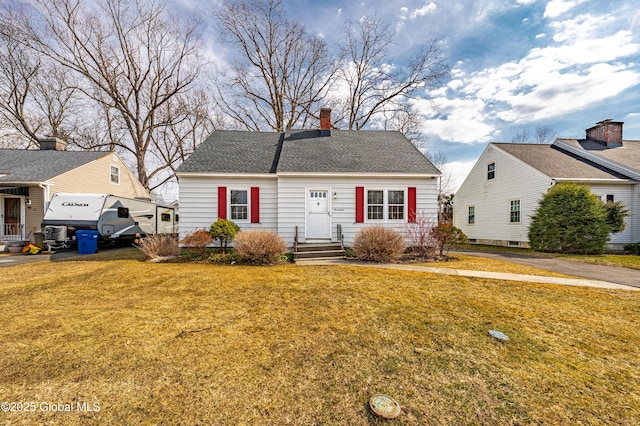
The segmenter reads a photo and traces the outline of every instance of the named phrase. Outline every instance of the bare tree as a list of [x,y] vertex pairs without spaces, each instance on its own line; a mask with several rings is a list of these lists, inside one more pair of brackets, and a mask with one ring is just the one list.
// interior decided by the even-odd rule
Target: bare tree
[[535,139],[535,143],[539,144],[543,144],[552,143],[555,139],[557,134],[555,130],[549,126],[546,125],[536,126]]
[[230,65],[228,72],[221,71],[216,83],[219,93],[217,99],[226,114],[248,130],[260,130],[266,127],[278,131],[297,126],[304,127],[315,115],[325,97],[331,78],[335,72],[334,64],[329,55],[325,42],[321,38],[309,36],[300,24],[287,18],[281,0],[241,0],[236,2],[227,1],[215,11],[224,39],[237,49],[237,60]]
[[348,130],[359,130],[366,127],[374,117],[390,114],[403,110],[406,102],[419,89],[431,89],[440,86],[449,72],[449,67],[445,64],[436,40],[432,40],[420,47],[420,51],[409,61],[407,67],[402,67],[392,62],[389,57],[389,50],[394,42],[394,32],[391,26],[376,18],[365,17],[356,23],[348,22],[346,26],[346,43],[341,48],[344,58],[340,76],[348,88],[348,99],[344,102]]
[[170,124],[164,121],[160,112],[170,100],[187,92],[194,86],[201,66],[197,53],[198,41],[195,22],[179,22],[171,16],[163,2],[153,0],[149,2],[113,0],[90,3],[79,0],[31,0],[24,2],[13,0],[4,11],[1,24],[25,36],[25,46],[62,66],[78,80],[76,88],[88,98],[102,105],[106,123],[116,128],[115,134],[124,128],[126,137],[110,137],[94,148],[116,147],[133,157],[139,181],[149,190],[152,174],[150,152],[160,129]]
[[13,27],[5,27],[0,33],[0,122],[3,128],[8,130],[4,137],[21,136],[13,139],[21,141],[14,145],[26,148],[39,145],[39,139],[46,136],[70,137],[73,127],[71,123],[77,99],[75,89],[69,75],[46,58],[39,57],[25,47],[24,39]]
[[512,138],[511,142],[514,143],[530,143],[531,139],[530,140],[530,135],[527,129],[521,129],[523,130],[517,132]]
[[514,143],[525,143],[546,144],[551,143],[555,140],[557,133],[550,126],[544,125],[538,125],[535,130],[535,134],[533,138],[532,137],[527,129],[523,129],[517,132],[515,136],[513,136],[511,142]]

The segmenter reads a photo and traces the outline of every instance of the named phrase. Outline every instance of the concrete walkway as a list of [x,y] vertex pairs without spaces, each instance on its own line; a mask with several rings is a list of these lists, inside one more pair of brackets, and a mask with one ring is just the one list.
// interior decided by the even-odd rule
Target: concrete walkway
[[494,279],[513,281],[541,283],[602,288],[610,289],[623,290],[639,291],[640,288],[599,280],[575,278],[566,278],[508,273],[462,270],[412,265],[408,264],[384,264],[360,262],[341,260],[299,260],[295,263],[302,266],[311,265],[340,265],[364,267],[384,269],[391,269],[408,271],[425,272],[441,274]]

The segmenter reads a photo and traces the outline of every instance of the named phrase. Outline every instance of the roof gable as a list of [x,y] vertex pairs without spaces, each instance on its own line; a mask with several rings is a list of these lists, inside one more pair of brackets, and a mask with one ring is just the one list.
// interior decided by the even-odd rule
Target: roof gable
[[43,151],[37,150],[10,150],[0,149],[0,182],[10,182],[14,183],[27,182],[42,182],[113,153],[109,152],[60,151],[48,150]]
[[396,173],[440,175],[439,170],[407,139],[400,132],[378,131],[348,131],[332,130],[330,136],[322,136],[320,130],[290,130],[285,133],[237,131],[216,131],[199,146],[193,154],[178,168],[178,172],[229,173]]

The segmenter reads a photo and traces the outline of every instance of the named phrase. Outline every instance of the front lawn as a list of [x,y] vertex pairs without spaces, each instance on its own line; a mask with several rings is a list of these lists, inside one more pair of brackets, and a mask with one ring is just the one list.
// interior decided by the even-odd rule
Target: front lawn
[[608,254],[602,255],[594,255],[590,256],[586,255],[562,255],[561,257],[565,259],[600,265],[607,266],[623,267],[640,270],[640,256],[636,255]]
[[[2,357],[0,400],[37,403],[36,412],[0,412],[2,423],[29,424],[218,424],[222,425],[391,424],[640,424],[640,334],[637,327],[640,299],[637,292],[522,283],[346,266],[302,266],[253,267],[176,263],[154,264],[140,262],[138,253],[125,250],[100,261],[102,253],[74,260],[2,268],[0,334]],[[375,419],[366,406],[370,395],[385,392],[401,403],[402,415],[392,422]],[[98,407],[101,411],[43,412],[53,403]],[[512,340],[503,344],[487,334],[492,328],[506,333]]]

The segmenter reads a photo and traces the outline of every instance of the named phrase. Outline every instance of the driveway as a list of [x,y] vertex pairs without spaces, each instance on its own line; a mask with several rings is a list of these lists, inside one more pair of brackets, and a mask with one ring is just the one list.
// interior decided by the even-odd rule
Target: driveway
[[451,250],[451,254],[458,253],[465,255],[481,257],[505,261],[539,268],[551,271],[585,278],[593,280],[598,280],[637,287],[640,288],[640,270],[618,267],[597,265],[545,256],[534,256],[522,253],[504,252]]
[[7,266],[12,266],[35,262],[42,261],[54,261],[74,256],[78,256],[78,252],[75,250],[61,250],[63,251],[58,251],[53,254],[40,254],[36,255],[22,254],[4,254],[0,255],[0,267]]

